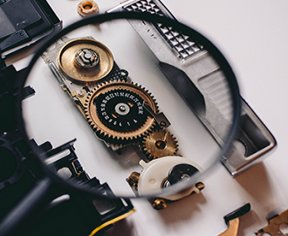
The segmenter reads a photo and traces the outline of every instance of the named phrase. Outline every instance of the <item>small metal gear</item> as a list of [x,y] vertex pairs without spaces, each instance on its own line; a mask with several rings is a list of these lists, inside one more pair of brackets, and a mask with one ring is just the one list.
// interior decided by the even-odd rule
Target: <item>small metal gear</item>
[[154,118],[150,115],[145,106],[149,106],[156,114],[158,111],[158,107],[155,100],[149,92],[142,87],[134,83],[116,80],[117,81],[111,81],[105,82],[99,85],[87,95],[84,107],[84,113],[87,120],[98,136],[106,142],[112,144],[121,144],[134,143],[138,140],[143,137],[153,129],[156,123]]
[[144,137],[144,138],[141,144],[142,149],[143,153],[147,156],[147,158],[151,160],[154,159],[165,156],[175,156],[178,150],[178,143],[176,139],[169,131],[165,130],[159,130],[157,131],[151,132],[151,133]]

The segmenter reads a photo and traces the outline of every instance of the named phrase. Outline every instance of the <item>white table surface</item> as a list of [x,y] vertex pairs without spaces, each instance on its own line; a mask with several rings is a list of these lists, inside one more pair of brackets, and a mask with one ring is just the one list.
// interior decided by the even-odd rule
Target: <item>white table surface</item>
[[[288,99],[288,79],[287,61],[288,49],[288,16],[287,12],[288,2],[284,0],[273,1],[267,0],[241,1],[237,2],[225,0],[213,1],[163,0],[164,3],[178,19],[200,31],[211,40],[220,48],[231,64],[238,78],[242,95],[271,131],[274,135],[278,143],[277,149],[263,162],[234,178],[228,173],[224,167],[220,166],[204,180],[206,187],[202,194],[192,196],[170,205],[167,209],[160,211],[154,210],[146,200],[132,200],[137,212],[112,228],[104,235],[121,235],[130,236],[163,235],[167,236],[216,235],[223,231],[226,227],[223,216],[250,201],[253,210],[242,218],[239,235],[251,235],[266,224],[266,216],[272,212],[279,213],[288,208],[288,186],[286,182],[288,161],[287,156],[288,151],[287,134],[288,109],[286,103]],[[81,18],[76,11],[76,7],[79,1],[65,0],[48,0],[50,4],[65,26],[72,22]],[[98,0],[101,12],[117,5],[120,0]]]

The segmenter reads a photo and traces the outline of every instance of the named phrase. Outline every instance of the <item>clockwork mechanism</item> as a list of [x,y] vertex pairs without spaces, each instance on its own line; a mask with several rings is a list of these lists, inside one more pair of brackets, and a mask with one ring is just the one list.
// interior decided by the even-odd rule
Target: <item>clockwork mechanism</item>
[[[152,191],[158,192],[194,175],[199,170],[188,159],[179,156],[177,140],[168,129],[171,124],[163,112],[159,111],[157,103],[152,94],[140,85],[135,83],[126,70],[120,67],[114,59],[109,49],[101,42],[97,41],[91,37],[85,38],[63,39],[58,42],[54,49],[48,51],[42,56],[60,83],[63,90],[67,93],[99,139],[101,139],[109,149],[124,157],[118,161],[122,164],[133,165],[139,163],[143,170],[139,172],[133,171],[127,179],[128,184],[137,195],[144,195]],[[167,196],[150,200],[155,209],[161,209],[169,202],[179,200],[194,193],[199,193],[205,186],[200,182],[182,192]]]
[[141,144],[141,148],[143,152],[147,157],[149,160],[154,159],[165,156],[175,156],[178,150],[178,143],[176,139],[169,131],[165,130],[159,130],[150,133],[144,138]]
[[155,113],[159,112],[156,102],[150,93],[139,85],[132,83],[121,81],[109,81],[111,82],[106,82],[96,87],[93,91],[88,94],[85,106],[85,114],[86,118],[95,131],[98,136],[107,142],[114,144],[134,142],[145,135],[152,130],[155,125],[155,119],[150,114],[146,108],[147,107]]

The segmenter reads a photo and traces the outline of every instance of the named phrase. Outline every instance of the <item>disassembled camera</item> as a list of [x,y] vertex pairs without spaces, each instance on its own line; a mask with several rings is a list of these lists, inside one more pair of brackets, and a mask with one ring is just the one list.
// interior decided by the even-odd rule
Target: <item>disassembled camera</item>
[[[59,40],[55,46],[44,53],[43,58],[50,68],[56,77],[62,88],[71,98],[74,102],[76,106],[92,128],[98,138],[102,140],[108,147],[115,151],[127,147],[133,147],[138,146],[143,155],[144,160],[140,161],[140,166],[143,167],[141,174],[134,171],[126,180],[137,194],[146,194],[153,190],[160,190],[171,185],[183,180],[184,176],[192,177],[199,169],[195,167],[195,164],[183,157],[177,156],[178,146],[177,140],[167,129],[170,123],[163,113],[159,111],[157,103],[151,93],[142,86],[133,82],[129,76],[127,71],[120,68],[114,60],[111,52],[106,46],[90,37],[86,38],[80,38],[71,40],[66,38]],[[174,201],[187,196],[195,192],[198,193],[204,188],[204,183],[197,183],[195,186],[184,192],[168,197],[166,201]],[[153,205],[156,209],[160,209],[167,205],[161,203],[162,207],[153,201]],[[150,179],[154,179],[158,184],[149,184]],[[158,170],[159,168],[164,171],[160,174]],[[159,203],[159,198],[155,200]]]
[[[63,90],[67,93],[100,140],[113,151],[120,151],[125,148],[136,148],[141,152],[140,171],[133,171],[126,180],[137,196],[152,192],[159,192],[163,189],[191,177],[201,171],[201,167],[188,158],[180,155],[177,140],[169,130],[170,122],[160,109],[154,97],[147,89],[133,81],[126,70],[119,67],[113,57],[112,53],[107,46],[91,37],[73,39],[63,38],[57,42],[55,46],[44,53],[43,58],[57,79]],[[75,139],[56,148],[49,142],[39,145],[31,139],[28,146],[17,120],[19,110],[15,101],[19,91],[19,84],[16,80],[16,70],[11,66],[4,68],[0,59],[0,109],[5,112],[6,116],[1,117],[0,128],[0,199],[1,205],[0,218],[1,224],[10,210],[39,182],[43,174],[33,158],[34,150],[45,153],[47,165],[63,178],[76,180],[96,190],[104,196],[113,193],[107,183],[101,184],[97,178],[90,179],[79,161],[74,148]],[[159,67],[168,80],[187,103],[220,146],[224,139],[224,130],[230,125],[231,111],[224,107],[229,107],[231,100],[229,93],[221,93],[221,98],[215,96],[215,90],[224,83],[221,69],[205,49],[189,37],[161,24],[145,24],[140,21],[129,21],[158,59]],[[27,232],[31,235],[56,235],[65,228],[65,235],[94,235],[105,230],[111,225],[127,217],[135,211],[130,200],[119,198],[109,199],[86,199],[79,193],[71,193],[65,196],[65,191],[55,188],[51,194],[54,198],[33,223],[33,227],[29,224],[14,230],[19,234]],[[0,0],[0,14],[7,24],[5,29],[0,36],[0,50],[3,56],[29,45],[53,30],[61,29],[61,23],[45,0]],[[243,108],[241,118],[241,128],[229,157],[223,157],[222,162],[232,175],[236,175],[250,166],[275,147],[276,142],[272,134],[243,99]],[[175,18],[160,0],[129,0],[109,11],[135,11],[148,12]],[[201,191],[206,186],[201,181],[193,186],[172,195],[149,199],[154,209],[164,209],[170,203]],[[280,214],[268,219],[268,225],[258,231],[255,235],[287,235],[288,210]],[[228,229],[219,235],[237,236],[240,217],[250,211],[250,204],[247,204],[224,217]],[[30,86],[24,88],[23,100],[36,92]],[[21,21],[23,17],[10,13],[20,6],[23,10],[21,15],[25,15],[25,21]],[[79,14],[90,13],[84,6],[94,1],[83,1]],[[181,77],[182,84],[174,80]]]
[[[176,31],[171,27],[167,27],[162,24],[149,24],[138,21],[128,20],[154,54],[158,60],[160,68],[167,79],[179,93],[210,132],[213,138],[221,145],[225,137],[225,128],[229,127],[231,120],[231,110],[227,109],[231,106],[231,100],[229,92],[221,91],[221,96],[217,96],[223,87],[223,77],[221,69],[205,49],[199,44],[191,39],[187,36]],[[266,154],[276,146],[276,141],[271,133],[245,101],[242,99],[241,129],[234,143],[234,147],[229,156],[223,157],[222,162],[232,175],[236,175],[258,161]],[[125,11],[148,12],[152,14],[164,15],[173,19],[176,19],[160,0],[129,0],[108,11],[108,12]],[[183,82],[178,81],[179,76]],[[194,90],[194,94],[190,93]]]

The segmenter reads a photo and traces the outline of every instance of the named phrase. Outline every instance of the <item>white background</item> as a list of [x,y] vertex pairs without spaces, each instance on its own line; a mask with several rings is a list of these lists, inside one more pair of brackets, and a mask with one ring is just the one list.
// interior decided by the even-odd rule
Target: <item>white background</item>
[[[194,195],[171,205],[165,210],[157,211],[152,208],[149,203],[143,200],[132,200],[137,212],[126,220],[116,225],[106,234],[111,235],[139,236],[150,235],[182,236],[199,235],[217,235],[226,228],[223,216],[250,201],[253,211],[241,218],[241,222],[239,235],[251,235],[266,224],[265,218],[272,212],[279,213],[288,208],[287,161],[288,146],[286,134],[287,135],[288,110],[286,104],[288,97],[287,93],[288,83],[286,77],[288,77],[287,63],[288,47],[288,16],[287,12],[288,2],[284,0],[272,1],[273,0],[235,1],[222,0],[214,1],[163,0],[163,2],[178,19],[200,31],[218,46],[231,64],[238,78],[242,95],[271,131],[274,135],[278,143],[277,149],[262,163],[248,170],[235,178],[231,177],[224,167],[220,166],[205,180],[206,187],[202,195]],[[74,21],[81,19],[76,10],[79,1],[60,0],[48,0],[50,4],[65,26]],[[120,4],[119,0],[98,0],[101,12]]]

